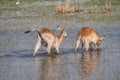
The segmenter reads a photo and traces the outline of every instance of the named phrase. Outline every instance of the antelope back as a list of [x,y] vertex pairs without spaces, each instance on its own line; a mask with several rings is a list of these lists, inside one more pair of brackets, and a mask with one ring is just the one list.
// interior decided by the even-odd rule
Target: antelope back
[[39,30],[39,31],[43,38],[48,44],[51,43],[51,45],[54,40],[54,36],[55,36],[53,32],[48,28],[42,28],[40,29]]
[[92,35],[90,34],[94,35],[95,34],[96,35],[97,34],[96,31],[91,28],[87,27],[84,27],[80,29],[78,33],[79,36],[82,36],[86,37]]

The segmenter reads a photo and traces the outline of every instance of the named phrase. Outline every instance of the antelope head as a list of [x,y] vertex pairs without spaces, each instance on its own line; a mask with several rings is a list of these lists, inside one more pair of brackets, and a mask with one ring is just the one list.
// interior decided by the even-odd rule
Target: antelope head
[[62,37],[67,37],[67,35],[66,28],[63,28],[63,29],[59,26],[57,26],[57,28],[61,33],[60,34],[64,36]]
[[104,38],[105,38],[105,35],[101,36],[100,36],[99,40],[97,42],[97,46],[99,46]]

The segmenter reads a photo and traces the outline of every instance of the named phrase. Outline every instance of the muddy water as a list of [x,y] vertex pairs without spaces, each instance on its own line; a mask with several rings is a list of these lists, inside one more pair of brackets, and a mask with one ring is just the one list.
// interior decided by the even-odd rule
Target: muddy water
[[[79,21],[71,20],[63,20],[63,18],[59,18],[55,16],[54,15],[52,20],[52,18],[43,17],[43,12],[39,14],[39,12],[35,11],[29,11],[29,13],[26,11],[6,10],[4,10],[0,12],[0,80],[120,80],[120,75],[119,77],[120,71],[120,63],[119,65],[120,59],[120,36],[120,26],[119,22],[115,24],[108,24],[105,22],[88,21],[84,22],[84,25],[89,26],[93,28],[101,35],[107,35],[100,46],[99,50],[95,51],[85,52],[85,50],[79,48],[78,53],[74,53],[74,44],[76,39],[76,35],[79,28],[83,27],[83,23]],[[58,25],[59,25],[67,28],[68,38],[64,38],[62,44],[61,42],[60,50],[61,54],[59,55],[53,55],[48,57],[46,51],[46,50],[42,45],[35,58],[32,56],[33,50],[34,47],[37,40],[36,36],[37,32],[32,32],[29,34],[24,34],[25,31],[30,29],[33,28],[44,27],[48,27],[54,32],[57,34],[59,33],[56,29],[57,24]],[[44,16],[48,16],[46,12]],[[55,12],[51,13],[55,15]]]

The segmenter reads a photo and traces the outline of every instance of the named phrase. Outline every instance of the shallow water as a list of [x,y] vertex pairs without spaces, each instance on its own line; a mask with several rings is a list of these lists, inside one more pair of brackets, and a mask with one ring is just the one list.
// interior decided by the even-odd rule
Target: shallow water
[[[43,12],[40,12],[36,10],[27,10],[29,11],[23,10],[11,10],[4,10],[0,11],[0,80],[120,80],[120,75],[119,77],[120,71],[120,63],[119,65],[120,59],[120,36],[120,26],[119,21],[115,21],[117,22],[113,24],[111,22],[107,22],[101,21],[102,22],[92,20],[86,21],[76,20],[75,17],[67,17],[67,18],[64,16],[69,16],[69,14],[67,15],[62,14],[58,14],[57,15],[55,11],[52,12],[47,9],[48,11],[43,10]],[[53,55],[48,57],[46,51],[46,50],[42,45],[35,58],[32,55],[34,46],[35,46],[37,39],[37,34],[36,32],[32,32],[28,34],[24,34],[25,31],[33,28],[44,27],[48,27],[54,32],[57,34],[59,33],[56,29],[57,24],[58,25],[59,25],[67,28],[68,38],[64,38],[62,44],[61,42],[60,51],[61,55]],[[107,35],[100,46],[99,50],[95,51],[85,52],[85,49],[79,49],[77,53],[74,53],[74,44],[76,40],[76,36],[78,29],[82,27],[83,25],[85,26],[89,26],[93,28],[101,35]],[[47,13],[51,12],[51,14]],[[86,15],[88,14],[83,14]],[[66,19],[63,18],[65,17]]]

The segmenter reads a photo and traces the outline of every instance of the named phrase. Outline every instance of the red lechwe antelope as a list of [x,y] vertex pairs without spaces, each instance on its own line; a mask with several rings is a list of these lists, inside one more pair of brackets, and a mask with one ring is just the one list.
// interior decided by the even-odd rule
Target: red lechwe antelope
[[31,31],[27,31],[24,33],[28,33],[32,31],[37,31],[38,33],[38,37],[37,35],[38,39],[38,40],[34,49],[33,56],[35,56],[37,52],[41,45],[41,44],[46,47],[46,48],[48,55],[51,55],[51,49],[55,49],[58,54],[59,52],[59,47],[62,41],[63,37],[67,37],[66,29],[64,28],[63,30],[61,27],[57,26],[57,29],[60,30],[60,34],[58,35],[54,34],[49,28],[45,28],[33,29]]
[[96,50],[102,41],[104,37],[99,36],[99,34],[93,29],[89,27],[85,27],[81,28],[78,32],[77,36],[77,40],[75,44],[75,52],[77,52],[77,49],[80,43],[82,43],[82,48],[85,43],[86,51],[88,51],[89,47],[90,45],[90,48],[92,44],[94,44],[95,50]]

